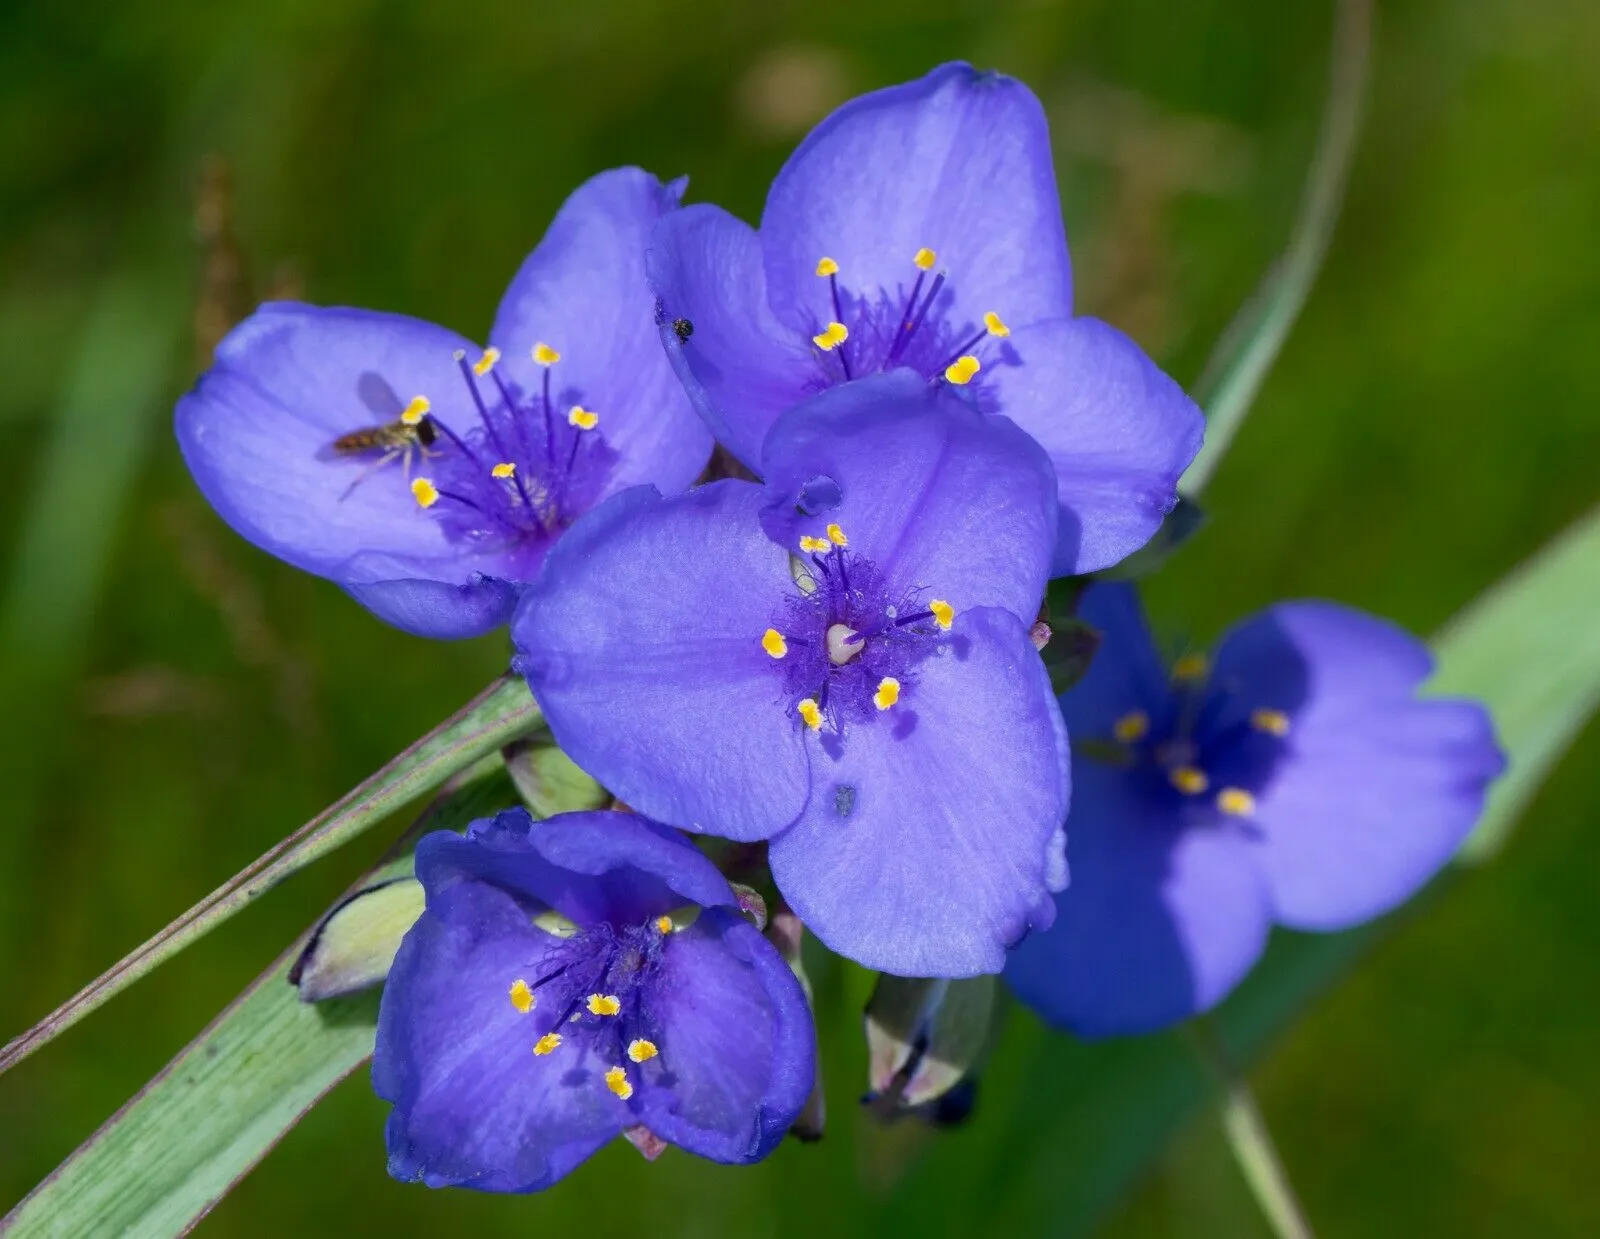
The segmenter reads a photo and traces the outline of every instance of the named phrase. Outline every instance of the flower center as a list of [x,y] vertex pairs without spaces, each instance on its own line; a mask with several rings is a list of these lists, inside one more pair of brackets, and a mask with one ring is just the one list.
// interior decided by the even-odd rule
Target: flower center
[[827,281],[827,298],[817,314],[811,339],[827,382],[848,381],[868,373],[909,366],[931,380],[940,379],[962,387],[972,382],[983,368],[984,354],[994,352],[996,342],[1010,336],[1010,330],[994,310],[984,313],[982,324],[957,327],[947,319],[951,300],[944,270],[933,274],[938,258],[933,250],[921,247],[911,259],[916,276],[892,289],[851,289],[840,283],[844,274],[836,260],[824,256],[816,265],[816,274]]

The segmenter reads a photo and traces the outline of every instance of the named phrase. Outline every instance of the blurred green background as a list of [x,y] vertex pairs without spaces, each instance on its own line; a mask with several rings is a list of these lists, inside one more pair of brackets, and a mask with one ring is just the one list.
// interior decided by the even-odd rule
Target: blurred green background
[[[481,337],[508,277],[572,186],[605,166],[638,162],[753,220],[786,150],[841,99],[960,56],[1023,76],[1049,107],[1082,307],[1128,328],[1184,382],[1287,235],[1321,105],[1331,6],[1270,0],[1082,0],[519,4],[481,8],[353,0],[10,2],[0,7],[0,419],[11,456],[0,491],[0,1039],[24,1027],[468,698],[506,663],[504,640],[436,646],[387,630],[329,586],[280,566],[232,535],[197,496],[169,434],[169,411],[221,321],[273,293],[415,313]],[[1600,420],[1600,8],[1590,0],[1399,0],[1381,7],[1373,93],[1350,196],[1321,285],[1208,498],[1213,524],[1154,585],[1156,614],[1171,628],[1208,635],[1280,595],[1325,595],[1382,612],[1426,633],[1595,501]],[[1410,919],[1282,1040],[1256,1073],[1262,1101],[1310,1214],[1326,1235],[1600,1235],[1600,1106],[1596,732],[1592,726],[1535,803],[1507,853]],[[910,1126],[881,1135],[860,1121],[859,977],[836,969],[819,977],[833,1124],[820,1147],[787,1146],[756,1170],[712,1168],[674,1152],[652,1167],[614,1147],[545,1197],[502,1200],[395,1185],[384,1177],[378,1104],[362,1072],[342,1087],[205,1223],[201,1235],[531,1233],[673,1236],[883,1233],[874,1210],[924,1141]],[[0,1081],[0,1211],[8,1208],[146,1080],[325,905],[385,840],[376,835],[287,885]],[[924,1216],[979,1235],[1008,1185],[998,1148],[1049,1126],[1006,1054],[1042,1034],[1015,1012],[973,1122],[952,1134]],[[1209,1119],[1198,1119],[1103,1227],[1110,1236],[1251,1236],[1262,1232]],[[1004,1211],[1041,1236],[1056,1228],[1020,1195]]]

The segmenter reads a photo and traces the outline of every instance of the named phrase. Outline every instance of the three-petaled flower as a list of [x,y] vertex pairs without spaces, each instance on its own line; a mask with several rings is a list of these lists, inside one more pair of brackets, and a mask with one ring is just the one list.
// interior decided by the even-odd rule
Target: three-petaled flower
[[1059,699],[1075,741],[1071,888],[1059,896],[1055,927],[1020,944],[1005,973],[1017,995],[1049,1021],[1089,1037],[1150,1031],[1209,1008],[1228,994],[1260,957],[1271,925],[1332,932],[1371,919],[1411,896],[1450,859],[1480,814],[1488,784],[1504,767],[1488,713],[1476,702],[1417,698],[1433,664],[1424,644],[1387,622],[1335,604],[1311,601],[1281,603],[1231,629],[1211,657],[1191,652],[1164,666],[1130,585],[1096,585],[1083,597],[1082,616],[1102,632],[1103,642],[1085,678]]
[[[781,413],[812,392],[870,374],[903,368],[961,393],[979,408],[1006,415],[1045,447],[1055,466],[1063,515],[1052,575],[1089,572],[1108,566],[1144,544],[1176,499],[1176,481],[1201,444],[1199,409],[1128,338],[1099,320],[1073,316],[1070,266],[1043,108],[1026,86],[1011,78],[951,63],[920,80],[854,99],[822,122],[795,151],[771,186],[758,233],[716,206],[695,204],[662,220],[651,246],[648,271],[659,300],[663,344],[701,414],[724,445],[754,470],[760,466],[762,438]],[[694,327],[686,338],[673,325],[686,321]]]
[[671,825],[747,841],[768,839],[773,878],[803,922],[834,950],[880,970],[925,977],[999,971],[1006,946],[1052,917],[1050,893],[1064,882],[1060,826],[1067,800],[1066,737],[1029,630],[1045,588],[1057,516],[1054,475],[1042,449],[1006,419],[981,415],[943,389],[901,372],[833,388],[784,415],[767,438],[763,485],[727,479],[666,500],[647,487],[618,496],[576,523],[554,550],[511,624],[522,668],[562,748],[630,806]]
[[443,327],[399,315],[287,303],[264,305],[222,341],[212,368],[177,408],[177,433],[186,461],[206,498],[239,533],[280,558],[337,583],[381,618],[418,635],[446,638],[473,636],[503,624],[554,540],[576,517],[614,492],[645,481],[672,492],[693,482],[709,455],[710,441],[660,352],[644,280],[645,241],[658,219],[676,209],[683,182],[665,185],[638,169],[617,169],[594,177],[572,195],[509,286],[484,350]]
[[403,1180],[516,1193],[547,1188],[618,1134],[643,1134],[723,1163],[750,1163],[771,1152],[800,1111],[813,1086],[815,1043],[810,1011],[798,981],[779,953],[741,914],[726,879],[684,837],[628,812],[573,813],[536,822],[522,809],[473,823],[464,837],[445,831],[426,836],[417,847],[416,872],[426,891],[427,908],[401,944],[383,995],[373,1066],[374,1089],[394,1106],[387,1127],[391,1174]]

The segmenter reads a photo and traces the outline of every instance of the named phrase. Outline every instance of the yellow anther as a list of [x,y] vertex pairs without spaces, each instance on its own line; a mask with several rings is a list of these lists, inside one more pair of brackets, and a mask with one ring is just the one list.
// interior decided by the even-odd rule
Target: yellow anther
[[673,922],[670,916],[662,915],[657,918],[655,925],[658,932],[664,935],[670,933],[673,928]]
[[844,324],[834,321],[829,323],[822,333],[812,337],[815,345],[824,351],[830,351],[843,343],[848,339],[849,333],[848,329]]
[[991,311],[984,314],[983,319],[986,328],[989,335],[1000,338],[1009,337],[1010,329],[1000,318],[997,313]]
[[830,542],[840,547],[848,546],[848,539],[838,523],[830,523],[826,528],[826,535]]
[[1255,797],[1248,791],[1235,787],[1226,787],[1219,792],[1216,799],[1217,808],[1226,815],[1245,817],[1253,815],[1256,807]]
[[401,421],[406,425],[413,426],[418,425],[431,410],[431,402],[424,396],[419,395],[412,398],[401,415]]
[[1251,712],[1250,723],[1255,730],[1280,738],[1287,735],[1290,729],[1290,719],[1284,712],[1268,708],[1257,708]]
[[1193,766],[1177,766],[1170,771],[1169,778],[1175,788],[1187,795],[1201,795],[1209,788],[1209,781],[1204,772]]
[[971,355],[963,355],[946,367],[944,374],[947,381],[956,385],[965,385],[980,371],[981,365],[978,359]]
[[532,1010],[536,1003],[536,996],[525,980],[517,979],[510,988],[509,997],[512,1004],[519,1012],[526,1014]]
[[491,346],[485,349],[481,357],[472,367],[474,374],[479,377],[487,375],[499,360],[502,354],[498,348]]
[[411,491],[416,501],[422,508],[427,509],[434,505],[440,497],[438,489],[430,479],[419,477],[411,481]]
[[821,710],[816,700],[809,698],[805,698],[798,703],[797,710],[807,727],[813,731],[819,731],[822,725],[823,718]]
[[898,702],[901,686],[899,681],[894,677],[884,677],[880,682],[872,700],[879,711],[887,710]]
[[1135,710],[1120,717],[1113,723],[1113,734],[1116,740],[1124,744],[1135,743],[1144,738],[1149,730],[1150,721],[1146,712]]
[[563,1039],[559,1033],[549,1032],[539,1038],[533,1048],[533,1053],[537,1056],[547,1056],[561,1045]]
[[1204,678],[1209,672],[1209,660],[1204,653],[1189,653],[1178,658],[1172,666],[1172,675],[1174,679],[1182,681],[1194,681]]
[[651,1040],[640,1038],[632,1041],[627,1048],[628,1057],[635,1063],[642,1063],[657,1056],[659,1052],[658,1048]]
[[931,249],[923,247],[917,250],[913,258],[914,264],[921,270],[926,271],[932,269],[937,261],[937,254]]
[[569,411],[567,420],[572,425],[580,430],[586,431],[594,429],[599,420],[599,415],[578,405],[574,405]]
[[775,659],[780,659],[784,657],[788,650],[786,639],[779,631],[773,628],[767,628],[761,640],[762,647],[768,655]]
[[539,365],[548,366],[555,364],[560,360],[560,352],[542,342],[537,342],[531,352],[532,359]]
[[605,1073],[604,1078],[607,1088],[620,1099],[627,1100],[633,1095],[634,1090],[624,1068],[620,1066],[614,1066]]
[[494,465],[491,470],[492,476],[498,479],[508,479],[514,476],[515,472],[515,466],[514,462],[502,462]]
[[824,256],[817,262],[816,273],[817,277],[828,277],[836,275],[840,269],[839,265],[833,258]]
[[589,1012],[597,1016],[616,1016],[620,1011],[621,1006],[620,1001],[616,996],[596,993],[588,996],[586,1005]]
[[941,630],[947,630],[952,626],[955,612],[951,604],[943,600],[935,599],[930,601],[929,608],[932,613],[936,623]]
[[800,549],[804,552],[813,553],[829,551],[830,547],[829,541],[825,538],[803,535],[800,540]]

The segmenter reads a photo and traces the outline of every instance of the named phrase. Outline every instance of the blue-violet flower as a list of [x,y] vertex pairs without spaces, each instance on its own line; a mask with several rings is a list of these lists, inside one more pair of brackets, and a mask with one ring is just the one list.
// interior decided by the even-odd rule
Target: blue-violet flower
[[507,622],[520,586],[533,577],[551,543],[574,518],[614,492],[645,481],[672,492],[693,482],[710,454],[710,440],[660,352],[644,277],[644,247],[656,220],[676,209],[684,182],[665,185],[636,168],[597,175],[573,194],[508,287],[484,350],[443,327],[393,314],[273,302],[258,309],[219,344],[214,365],[177,407],[176,430],[186,461],[206,498],[239,534],[291,564],[334,581],[382,619],[421,636],[452,638],[480,634]]
[[663,343],[702,415],[725,446],[754,470],[760,465],[762,437],[784,410],[817,390],[873,373],[904,368],[963,393],[978,409],[1005,414],[1044,446],[1055,464],[1062,514],[1052,574],[1085,573],[1109,566],[1146,542],[1176,499],[1176,481],[1201,444],[1202,417],[1188,397],[1123,334],[1099,320],[1073,316],[1070,266],[1043,108],[1027,86],[1011,78],[949,63],[919,80],[856,98],[825,119],[799,146],[771,185],[758,233],[716,206],[695,204],[662,220],[651,245],[648,270],[657,295]]
[[575,812],[536,822],[520,808],[472,824],[465,836],[437,831],[418,843],[415,870],[426,891],[426,910],[400,947],[383,994],[373,1065],[374,1088],[394,1106],[386,1127],[390,1172],[401,1180],[521,1193],[548,1187],[620,1133],[670,1143],[715,1161],[746,1164],[769,1154],[802,1108],[813,1085],[815,1042],[809,1007],[798,981],[778,952],[741,914],[725,878],[685,837],[630,813]]
[[729,478],[670,499],[642,487],[618,496],[577,522],[553,552],[511,623],[519,661],[558,741],[574,760],[635,809],[676,826],[747,841],[768,839],[772,876],[795,912],[830,948],[875,969],[913,976],[960,976],[1000,970],[1006,946],[1053,915],[1049,893],[1064,881],[1060,827],[1067,800],[1066,737],[1029,630],[1045,587],[1057,515],[1053,471],[1042,449],[1006,419],[979,414],[946,390],[903,371],[832,388],[783,415],[765,442],[763,485]]
[[1132,586],[1096,584],[1084,596],[1082,615],[1104,640],[1085,678],[1059,699],[1075,741],[1072,832],[1073,885],[1059,897],[1055,927],[1020,944],[1005,970],[1014,991],[1049,1022],[1089,1037],[1150,1031],[1212,1007],[1231,991],[1261,955],[1272,923],[1313,932],[1338,930],[1377,916],[1407,899],[1449,860],[1481,813],[1487,785],[1504,767],[1488,714],[1477,702],[1417,698],[1433,664],[1424,644],[1386,621],[1328,602],[1281,603],[1233,627],[1211,657],[1189,652],[1167,666],[1158,655]]

